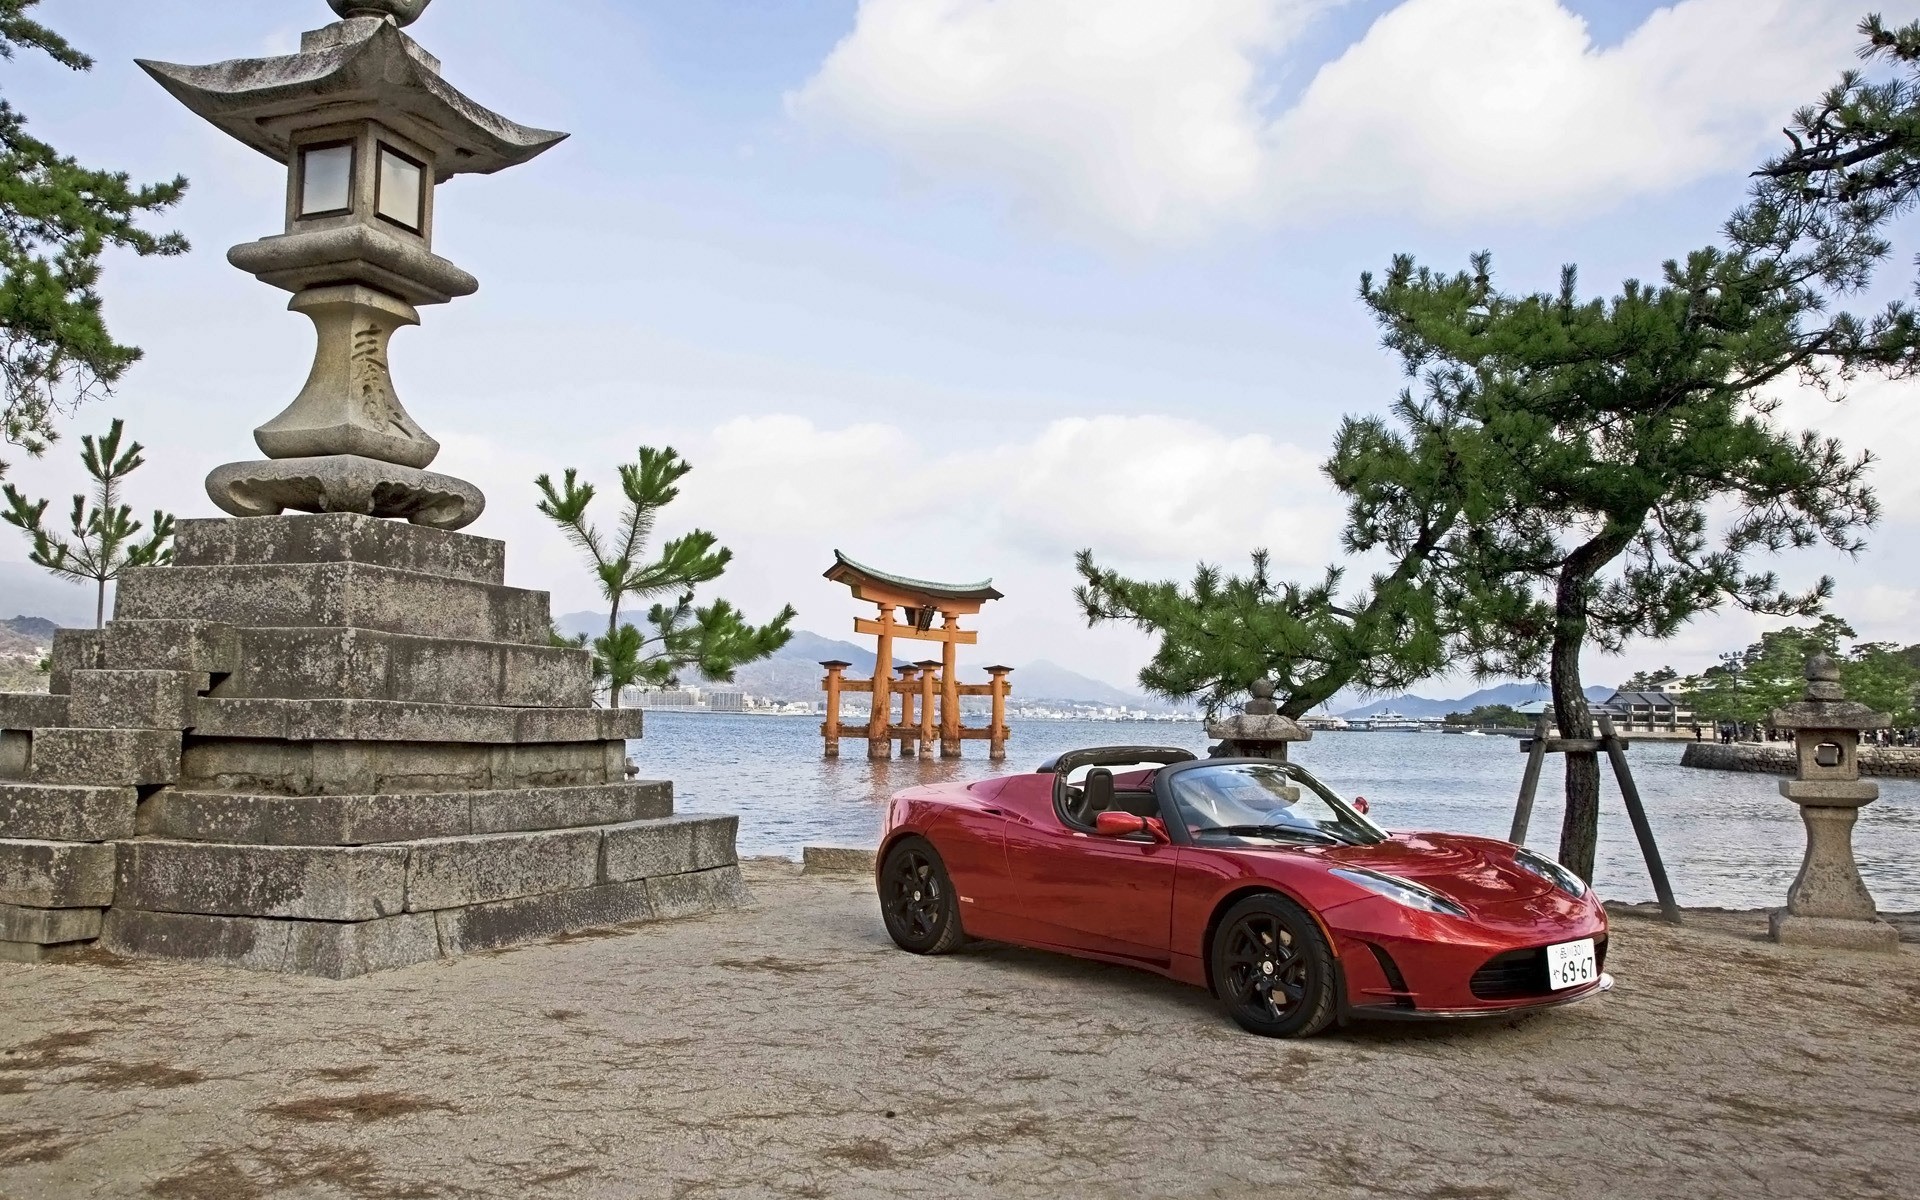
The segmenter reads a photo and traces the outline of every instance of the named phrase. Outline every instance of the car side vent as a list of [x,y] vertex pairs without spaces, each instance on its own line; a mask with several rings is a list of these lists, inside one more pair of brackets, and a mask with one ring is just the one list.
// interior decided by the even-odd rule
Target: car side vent
[[1395,997],[1394,1002],[1396,1007],[1411,1009],[1415,1006],[1411,996],[1404,994],[1410,991],[1404,977],[1388,952],[1384,948],[1367,941],[1367,946],[1380,966],[1390,988],[1396,992],[1404,993]]

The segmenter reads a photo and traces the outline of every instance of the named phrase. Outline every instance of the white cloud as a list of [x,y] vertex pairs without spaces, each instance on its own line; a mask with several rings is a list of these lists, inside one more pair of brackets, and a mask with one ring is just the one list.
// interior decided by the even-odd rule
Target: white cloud
[[789,104],[800,117],[872,140],[915,170],[940,178],[984,183],[1058,222],[1149,239],[1186,238],[1223,222],[1301,221],[1360,209],[1452,219],[1493,215],[1545,219],[1593,211],[1745,165],[1769,148],[1790,107],[1813,96],[1850,59],[1857,11],[1847,0],[1685,0],[1655,12],[1617,47],[1595,48],[1585,22],[1556,0],[1407,0],[1378,18],[1359,41],[1321,68],[1291,108],[1276,112],[1265,80],[1284,68],[1310,19],[1342,0],[862,0],[855,26]]

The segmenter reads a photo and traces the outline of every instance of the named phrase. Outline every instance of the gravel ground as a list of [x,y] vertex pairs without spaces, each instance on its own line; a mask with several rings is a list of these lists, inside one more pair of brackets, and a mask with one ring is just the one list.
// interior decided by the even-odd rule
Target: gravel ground
[[616,931],[339,983],[143,962],[0,969],[0,1197],[158,1197],[233,1200],[261,1197],[1398,1196],[1467,1200],[1580,1194],[1613,1197],[1897,1197],[1920,1187],[1920,1101],[1912,1042],[1920,1028],[1920,951],[1889,959],[1776,948],[1752,914],[1701,914],[1680,931],[1628,914],[1617,919],[1609,964],[1620,982],[1608,997],[1531,1018],[1466,1026],[1366,1028],[1294,1043],[1242,1035],[1203,993],[1136,972],[992,945],[925,960],[892,949],[865,880],[800,875],[790,865],[749,864],[758,903],[750,912]]

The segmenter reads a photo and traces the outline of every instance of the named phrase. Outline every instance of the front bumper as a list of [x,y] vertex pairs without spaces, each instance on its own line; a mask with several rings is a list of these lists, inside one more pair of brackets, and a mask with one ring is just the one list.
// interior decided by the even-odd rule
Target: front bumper
[[1429,1009],[1402,1006],[1396,1003],[1381,1004],[1347,1005],[1344,1016],[1348,1019],[1411,1022],[1442,1022],[1493,1018],[1562,1007],[1583,1001],[1611,990],[1614,985],[1613,976],[1603,972],[1598,980],[1586,986],[1547,996],[1479,1005],[1471,1008]]

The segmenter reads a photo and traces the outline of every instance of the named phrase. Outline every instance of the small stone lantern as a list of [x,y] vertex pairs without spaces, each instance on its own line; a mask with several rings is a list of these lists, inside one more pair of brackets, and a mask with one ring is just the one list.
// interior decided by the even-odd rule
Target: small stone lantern
[[1899,950],[1898,930],[1878,917],[1876,905],[1859,874],[1850,843],[1858,809],[1878,799],[1878,785],[1861,779],[1858,754],[1861,731],[1888,728],[1891,717],[1845,699],[1836,662],[1827,655],[1817,654],[1808,661],[1806,698],[1772,713],[1772,725],[1794,732],[1797,765],[1796,778],[1780,782],[1782,795],[1800,805],[1807,832],[1807,848],[1800,872],[1789,890],[1786,908],[1772,913],[1772,938],[1779,943],[1890,952]]
[[1251,697],[1240,713],[1223,720],[1209,721],[1206,726],[1206,735],[1220,740],[1210,751],[1210,757],[1251,757],[1287,761],[1289,743],[1311,740],[1312,731],[1291,718],[1280,715],[1273,699],[1277,689],[1274,681],[1263,679],[1255,682],[1248,687]]
[[298,54],[191,66],[145,61],[139,64],[180,101],[219,128],[287,168],[285,231],[231,248],[228,261],[270,285],[295,293],[288,306],[315,322],[318,348],[304,388],[287,408],[255,431],[255,441],[268,460],[227,464],[212,471],[206,487],[215,505],[234,516],[266,516],[286,511],[363,513],[455,530],[479,517],[485,498],[471,483],[425,470],[441,448],[400,405],[388,368],[388,342],[398,328],[419,324],[417,306],[446,303],[478,289],[474,276],[432,251],[435,186],[458,174],[493,172],[525,162],[559,142],[565,134],[519,125],[475,103],[442,80],[439,61],[401,30],[421,15],[430,0],[328,0],[342,20],[302,35]]

